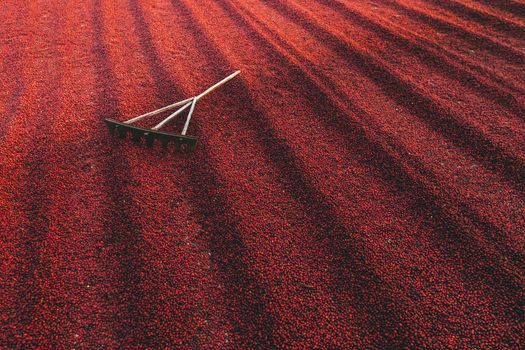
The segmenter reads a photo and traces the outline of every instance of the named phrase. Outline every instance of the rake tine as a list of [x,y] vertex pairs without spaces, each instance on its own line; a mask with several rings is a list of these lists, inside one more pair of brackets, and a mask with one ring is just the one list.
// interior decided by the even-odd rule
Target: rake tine
[[124,129],[120,128],[116,129],[118,130],[119,136],[121,138],[126,138],[127,134],[127,131]]
[[164,149],[166,149],[167,148],[169,143],[169,139],[163,138],[161,140],[161,144]]
[[111,135],[115,135],[116,125],[110,123],[106,123],[106,124]]
[[132,131],[132,140],[138,142],[140,139],[142,135],[142,133],[137,131]]
[[177,144],[181,144],[187,145],[189,149],[194,149],[197,142],[197,140],[195,137],[176,134],[172,134],[134,126],[125,123],[110,119],[106,119],[105,122],[112,128],[118,130],[118,133],[130,133],[133,135],[138,135],[144,137],[148,146],[153,146],[155,138],[161,141],[161,144],[165,142],[174,142],[177,146]]
[[147,147],[151,148],[153,146],[155,138],[155,135],[151,133],[147,133],[146,135],[145,133],[146,139],[146,143]]

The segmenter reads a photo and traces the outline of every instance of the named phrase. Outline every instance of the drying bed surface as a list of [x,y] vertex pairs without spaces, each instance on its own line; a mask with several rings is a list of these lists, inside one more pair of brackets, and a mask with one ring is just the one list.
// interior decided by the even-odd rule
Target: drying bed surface
[[[331,0],[241,0],[1,1],[0,5],[0,348],[295,348],[523,348],[525,141],[525,3],[521,0],[395,0],[373,1]],[[243,74],[198,103],[188,134],[199,138],[194,154],[178,154],[175,149],[152,148],[108,135],[103,119],[125,120],[196,94],[238,68]],[[164,129],[168,132],[181,129],[181,121]]]

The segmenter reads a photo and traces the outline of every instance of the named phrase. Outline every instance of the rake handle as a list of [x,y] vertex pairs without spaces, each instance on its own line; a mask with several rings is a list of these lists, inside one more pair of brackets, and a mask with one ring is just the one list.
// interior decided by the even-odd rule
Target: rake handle
[[193,110],[195,107],[196,102],[200,99],[213,91],[235,77],[240,73],[240,69],[212,86],[200,94],[194,97],[187,99],[183,101],[179,102],[179,106],[183,105],[181,108],[170,115],[151,129],[158,130],[171,120],[181,113],[189,107],[192,107],[185,124],[184,128],[183,135],[186,133]]
[[212,86],[197,96],[195,97],[196,101],[196,102],[200,99],[205,96],[232,79],[238,75],[238,74],[242,71],[238,70],[222,80]]

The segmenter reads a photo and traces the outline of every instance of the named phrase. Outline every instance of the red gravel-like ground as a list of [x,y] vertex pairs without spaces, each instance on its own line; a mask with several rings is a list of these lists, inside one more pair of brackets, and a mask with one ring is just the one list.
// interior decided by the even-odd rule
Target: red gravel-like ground
[[[177,348],[244,349],[287,348],[344,349],[348,348],[515,349],[524,348],[525,250],[525,6],[524,0],[133,0],[127,1],[5,0],[0,3],[0,348]],[[196,152],[187,156],[110,137],[102,120],[109,117],[124,120],[198,93],[238,68],[242,75],[199,102],[189,133],[200,138]]]

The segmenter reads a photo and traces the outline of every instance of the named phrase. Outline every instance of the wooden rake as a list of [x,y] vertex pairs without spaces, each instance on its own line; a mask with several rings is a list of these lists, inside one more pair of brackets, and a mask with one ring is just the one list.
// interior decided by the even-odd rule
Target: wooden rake
[[[125,121],[121,122],[111,119],[106,119],[105,121],[112,135],[118,134],[122,138],[126,138],[130,133],[133,140],[137,142],[144,138],[148,147],[152,147],[155,140],[159,140],[164,148],[167,148],[168,144],[175,143],[177,151],[186,150],[191,152],[195,149],[197,141],[196,137],[186,135],[189,124],[197,102],[202,98],[238,75],[241,71],[237,71],[230,75],[198,95],[175,103]],[[190,107],[182,132],[179,134],[168,133],[159,131],[160,128],[183,112]],[[150,129],[133,126],[130,124],[151,116],[179,107],[181,107],[159,123]]]

